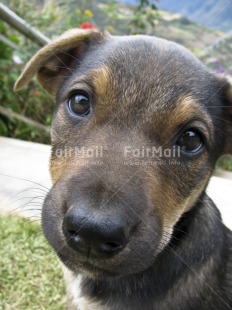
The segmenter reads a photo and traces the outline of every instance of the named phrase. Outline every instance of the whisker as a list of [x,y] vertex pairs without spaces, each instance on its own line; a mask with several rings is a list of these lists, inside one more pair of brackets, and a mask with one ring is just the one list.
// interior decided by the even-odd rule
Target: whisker
[[33,195],[33,197],[29,196],[25,197],[22,197],[17,199],[13,201],[12,200],[12,204],[18,201],[25,199],[43,199],[44,201],[45,196],[38,196],[34,197]]
[[[41,188],[29,188],[25,189],[16,193],[17,194],[12,195],[8,200],[9,203],[14,197],[15,197],[27,191],[36,191],[34,192],[40,191],[44,192],[44,194],[47,194],[48,192]],[[45,197],[47,195],[43,196]]]
[[15,177],[13,176],[0,173],[0,176],[3,176],[13,178],[19,180],[21,180],[35,184],[42,187],[47,190],[48,193],[50,191],[50,189],[43,185],[37,182],[22,178],[18,177]]

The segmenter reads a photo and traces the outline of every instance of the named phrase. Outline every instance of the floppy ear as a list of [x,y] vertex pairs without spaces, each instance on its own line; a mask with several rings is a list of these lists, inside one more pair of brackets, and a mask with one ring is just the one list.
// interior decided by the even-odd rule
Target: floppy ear
[[227,154],[232,154],[232,77],[228,77],[227,75],[227,77],[223,79],[223,85],[222,89],[223,89],[225,101],[223,105],[224,111],[224,116],[226,128],[226,144],[224,153]]
[[71,66],[72,62],[81,58],[89,46],[96,44],[104,40],[110,34],[97,31],[90,31],[78,29],[71,29],[60,36],[37,52],[27,64],[24,70],[14,86],[14,90],[18,90],[25,86],[33,77],[35,74],[42,87],[45,89],[52,95],[56,94],[58,88],[64,77],[71,73]]

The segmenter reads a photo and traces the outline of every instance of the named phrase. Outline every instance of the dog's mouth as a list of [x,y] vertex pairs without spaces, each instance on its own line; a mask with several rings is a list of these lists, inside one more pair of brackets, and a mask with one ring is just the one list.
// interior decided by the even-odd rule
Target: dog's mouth
[[94,266],[91,264],[87,262],[83,263],[83,270],[89,274],[93,276],[95,277],[93,278],[100,278],[115,277],[120,276],[120,273],[115,272],[111,270],[105,270],[105,269]]
[[109,266],[108,267],[108,268],[102,266],[97,266],[97,263],[92,261],[86,260],[78,260],[78,262],[64,256],[63,253],[57,253],[57,254],[60,259],[65,265],[67,267],[71,270],[78,274],[80,273],[85,275],[91,278],[98,279],[102,279],[119,277],[123,274],[123,270],[116,270],[116,269]]
[[103,279],[120,277],[142,272],[151,266],[154,262],[156,258],[159,253],[158,247],[158,243],[154,240],[148,244],[135,236],[134,240],[119,253],[118,254],[103,258],[98,258],[90,256],[86,256],[70,247],[64,242],[63,246],[58,248],[54,247],[56,251],[57,255],[66,267],[71,270],[76,274],[81,274],[85,275],[90,278],[97,279]]

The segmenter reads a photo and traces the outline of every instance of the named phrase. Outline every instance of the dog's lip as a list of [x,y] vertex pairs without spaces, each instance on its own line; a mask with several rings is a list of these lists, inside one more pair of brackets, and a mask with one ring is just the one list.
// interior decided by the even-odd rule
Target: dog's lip
[[94,275],[109,276],[118,276],[119,274],[117,272],[110,270],[104,268],[98,267],[88,262],[83,262],[82,264],[82,268],[87,271]]
[[78,259],[78,261],[75,261],[68,259],[61,253],[57,253],[57,255],[61,260],[66,265],[72,269],[77,269],[75,268],[86,270],[93,274],[97,273],[98,274],[105,274],[114,276],[119,275],[119,273],[114,271],[113,272],[111,268],[108,269],[101,266],[102,267],[97,266],[93,263],[88,260],[89,259],[83,260]]

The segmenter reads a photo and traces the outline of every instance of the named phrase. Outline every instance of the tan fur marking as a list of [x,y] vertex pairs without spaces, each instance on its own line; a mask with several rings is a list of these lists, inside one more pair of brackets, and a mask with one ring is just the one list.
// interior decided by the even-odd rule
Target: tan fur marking
[[[157,122],[152,126],[154,126],[153,130],[158,134],[160,138],[160,142],[164,145],[168,145],[172,136],[176,134],[179,129],[193,119],[197,120],[198,119],[204,119],[206,126],[202,124],[203,131],[205,127],[207,127],[213,131],[212,126],[212,122],[202,107],[190,96],[187,96],[180,99],[173,108],[161,111],[157,111],[157,115],[159,112],[160,114],[159,118],[157,118]],[[209,130],[205,130],[206,136],[208,131]],[[164,118],[165,120],[165,127],[164,124]],[[199,127],[201,124],[199,121]]]
[[171,120],[172,124],[180,124],[189,121],[193,116],[196,117],[204,117],[205,120],[207,124],[211,126],[211,121],[207,114],[194,99],[190,96],[183,98],[179,101],[172,114],[171,115]]
[[109,84],[110,76],[110,72],[108,67],[104,66],[98,69],[94,70],[93,77],[93,83],[96,90],[97,96],[103,96],[106,94],[107,90],[107,85]]
[[[164,170],[169,170],[170,175],[174,173],[179,173],[178,171],[174,171],[167,163],[164,169],[161,164],[161,166],[153,169],[157,169],[149,172],[150,175],[147,182],[147,193],[150,198],[150,205],[154,205],[162,219],[163,227],[163,233],[159,248],[161,250],[169,241],[174,226],[177,222],[182,214],[190,209],[194,204],[208,181],[211,174],[211,170],[192,192],[191,195],[184,199],[178,195],[178,191],[176,191],[176,186],[175,181],[168,183],[166,177],[162,175],[159,170],[166,169]],[[211,120],[203,109],[190,97],[185,97],[181,99],[170,113],[167,112],[166,117],[167,121],[165,127],[160,131],[162,136],[162,141],[168,141],[163,145],[164,149],[166,145],[168,146],[172,134],[176,134],[176,129],[180,126],[186,123],[186,124],[194,118],[204,119],[207,127],[211,128],[212,124]],[[200,158],[189,167],[189,171],[190,175],[197,174],[207,159],[204,153]],[[159,123],[163,125],[163,120]],[[198,125],[201,125],[200,121]]]
[[61,178],[62,176],[67,175],[72,175],[74,170],[76,175],[78,172],[82,167],[87,166],[90,160],[85,158],[80,158],[73,156],[71,157],[51,158],[50,163],[50,172],[52,179],[53,184]]
[[[160,252],[167,244],[170,240],[172,234],[173,228],[180,218],[183,213],[189,211],[196,202],[199,196],[203,189],[206,185],[211,174],[209,170],[208,174],[198,185],[186,199],[183,199],[178,196],[172,184],[168,183],[166,179],[160,176],[159,181],[151,175],[151,179],[147,182],[147,195],[150,199],[150,205],[154,206],[158,212],[162,221],[163,228],[160,243],[158,248]],[[200,163],[201,163],[205,160],[201,158]],[[197,169],[195,166],[192,169],[193,171]]]

